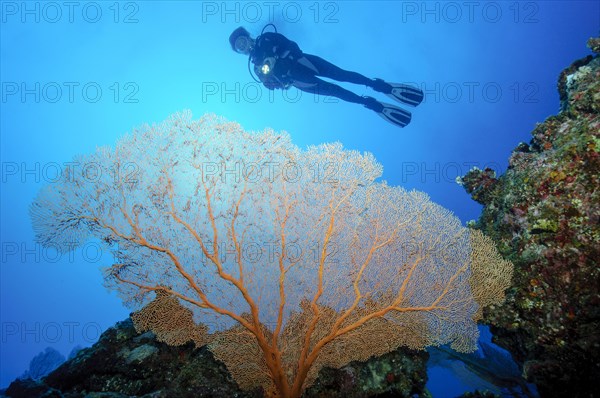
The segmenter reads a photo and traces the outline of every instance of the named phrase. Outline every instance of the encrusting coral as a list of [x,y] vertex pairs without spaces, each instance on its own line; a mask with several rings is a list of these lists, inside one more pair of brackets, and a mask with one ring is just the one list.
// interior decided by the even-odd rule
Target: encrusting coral
[[[491,170],[472,170],[460,180],[462,184],[484,208],[476,226],[493,238],[503,256],[515,263],[515,276],[505,304],[491,308],[486,314],[486,320],[491,323],[498,342],[509,350],[523,366],[525,376],[536,384],[542,396],[590,397],[597,393],[596,380],[600,379],[600,268],[597,263],[600,258],[600,96],[600,58],[596,54],[575,62],[560,75],[559,86],[562,112],[535,127],[530,144],[520,143],[511,156],[508,169],[504,175],[496,177]],[[589,39],[588,46],[597,53],[600,49],[600,38]]]

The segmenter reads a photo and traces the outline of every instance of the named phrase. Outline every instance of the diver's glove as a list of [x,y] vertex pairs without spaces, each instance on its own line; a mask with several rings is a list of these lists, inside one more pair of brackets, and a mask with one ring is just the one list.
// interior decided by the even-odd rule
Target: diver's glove
[[263,84],[267,89],[272,90],[279,88],[281,88],[281,84],[277,81],[274,79],[267,79],[263,81]]
[[265,87],[270,90],[278,89],[282,89],[285,90],[292,86],[291,82],[287,81],[283,81],[280,79],[276,78],[273,76],[269,76],[269,77],[265,79],[261,79],[262,82]]

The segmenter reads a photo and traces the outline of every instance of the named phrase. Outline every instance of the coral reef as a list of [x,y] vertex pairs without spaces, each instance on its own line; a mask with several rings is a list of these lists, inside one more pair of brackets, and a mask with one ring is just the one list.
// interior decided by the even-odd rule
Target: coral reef
[[39,382],[29,380],[18,380],[12,383],[4,394],[9,397],[28,397],[39,396],[76,398],[87,396],[102,396],[125,397],[135,396],[146,397],[193,397],[202,396],[225,397],[258,397],[262,394],[245,394],[240,391],[227,373],[224,365],[215,361],[211,353],[205,348],[195,349],[192,343],[177,347],[173,347],[157,341],[152,333],[137,334],[130,319],[119,323],[102,334],[98,342],[91,347],[80,350],[74,358],[70,359]]
[[[340,142],[313,146],[303,150],[293,144],[290,135],[267,129],[259,133],[247,132],[238,124],[210,114],[194,121],[189,111],[173,115],[159,125],[144,126],[116,142],[115,147],[101,147],[93,154],[76,157],[80,163],[97,162],[102,178],[92,181],[82,176],[61,179],[59,183],[45,186],[29,208],[37,242],[65,253],[95,237],[108,252],[118,250],[116,262],[103,270],[105,286],[116,291],[130,309],[143,309],[131,318],[139,331],[151,330],[164,342],[175,346],[190,340],[208,348],[224,364],[239,387],[249,392],[260,386],[270,396],[297,398],[316,381],[321,368],[339,368],[389,353],[400,347],[424,350],[427,346],[445,344],[462,353],[477,350],[477,321],[481,319],[483,306],[502,302],[512,276],[512,264],[501,257],[492,241],[480,231],[467,229],[454,214],[431,201],[426,194],[379,182],[383,168],[370,153],[345,150]],[[135,181],[108,177],[115,164],[136,163]],[[335,165],[334,178],[314,176],[314,165]],[[293,179],[289,177],[288,164],[298,168]],[[225,177],[232,166],[237,170],[232,177]],[[263,258],[248,254],[257,248]],[[264,166],[275,166],[267,173]]]
[[30,362],[29,369],[24,372],[20,379],[32,379],[37,380],[48,374],[59,366],[65,361],[65,357],[58,351],[51,347],[47,347],[46,349],[35,356]]
[[[475,226],[494,239],[501,253],[515,264],[513,285],[504,304],[495,308],[491,306],[485,314],[487,322],[491,323],[498,344],[507,348],[522,365],[525,377],[536,384],[542,396],[591,397],[598,392],[592,381],[600,379],[600,270],[598,266],[600,255],[600,191],[598,187],[600,167],[600,57],[586,56],[561,72],[558,85],[561,101],[561,112],[534,128],[530,144],[521,143],[513,152],[506,173],[498,178],[489,170],[472,170],[459,181],[476,201],[485,205],[482,214]],[[588,46],[596,52],[600,51],[600,38],[589,40]]]
[[[5,392],[6,396],[15,398],[36,396],[79,398],[95,396],[124,398],[133,396],[149,398],[170,397],[263,397],[263,392],[259,390],[248,392],[241,391],[228,373],[223,363],[216,361],[207,347],[195,348],[192,342],[175,347],[159,341],[152,332],[137,333],[131,320],[127,319],[104,332],[97,343],[91,347],[80,350],[75,357],[69,360],[40,381],[30,379],[14,381]],[[324,368],[316,382],[303,397],[365,397],[378,396],[413,397],[417,396],[428,397],[425,391],[427,352],[401,349],[363,363],[354,362],[340,369]]]

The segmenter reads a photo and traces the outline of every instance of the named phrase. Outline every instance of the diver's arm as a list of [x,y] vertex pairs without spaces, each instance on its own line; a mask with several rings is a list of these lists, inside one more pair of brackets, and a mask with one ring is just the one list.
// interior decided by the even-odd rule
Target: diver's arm
[[259,46],[264,54],[267,56],[274,56],[278,58],[285,59],[296,60],[302,57],[302,52],[297,44],[279,33],[267,32],[260,36],[260,41]]
[[290,84],[286,80],[285,76],[279,76],[275,71],[271,71],[266,74],[259,65],[255,65],[254,68],[255,73],[264,86],[270,90],[279,89],[285,89],[289,88]]
[[278,89],[287,89],[289,86],[285,84],[280,81],[273,75],[266,75],[258,73],[258,75],[257,73],[259,79],[267,89],[271,90]]
[[295,61],[304,55],[296,43],[277,33],[267,32],[257,38],[256,45],[251,56],[252,61],[254,64],[254,70],[260,80],[268,89],[272,90],[276,88],[287,89],[290,85],[287,76],[291,64],[295,63]]

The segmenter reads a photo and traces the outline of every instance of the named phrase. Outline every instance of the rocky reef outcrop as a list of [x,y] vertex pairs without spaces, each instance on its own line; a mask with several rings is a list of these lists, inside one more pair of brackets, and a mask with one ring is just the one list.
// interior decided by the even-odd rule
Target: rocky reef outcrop
[[[127,319],[104,332],[97,343],[91,347],[80,350],[77,355],[40,380],[15,380],[4,393],[7,397],[20,398],[42,397],[51,398],[114,398],[141,397],[146,398],[191,397],[264,397],[263,391],[244,392],[240,390],[229,374],[224,364],[216,360],[206,346],[196,348],[192,342],[179,346],[171,346],[158,341],[152,332],[137,333],[131,320]],[[403,397],[428,396],[425,392],[427,352],[401,349],[377,358],[373,358],[363,363],[354,362],[340,369],[323,369],[317,382],[305,393],[304,397],[382,397],[386,396]]]
[[497,343],[508,349],[522,366],[525,377],[536,384],[542,397],[586,397],[599,396],[596,380],[600,380],[600,80],[600,38],[588,40],[588,45],[596,54],[576,61],[560,74],[558,86],[561,103],[560,113],[547,119],[533,130],[531,141],[517,145],[510,158],[508,170],[499,178],[492,170],[472,170],[459,181],[475,200],[485,206],[475,226],[496,241],[503,256],[515,265],[513,286],[504,305],[486,310],[486,320],[491,324]]

